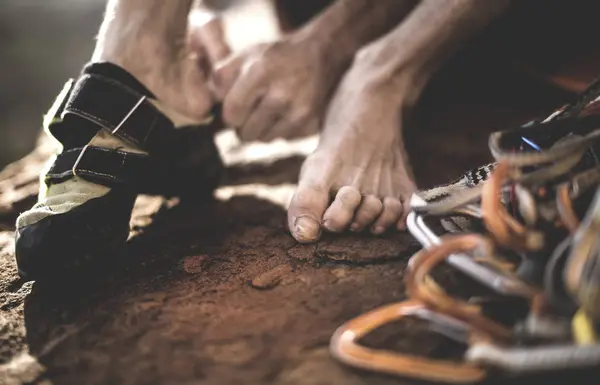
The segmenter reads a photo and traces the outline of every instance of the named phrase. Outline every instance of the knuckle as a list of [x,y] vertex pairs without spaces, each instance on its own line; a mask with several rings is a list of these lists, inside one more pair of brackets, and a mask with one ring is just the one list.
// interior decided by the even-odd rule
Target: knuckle
[[266,98],[265,102],[270,106],[280,108],[287,106],[290,102],[289,97],[289,93],[284,91],[279,87],[275,86],[270,88],[269,91],[265,97]]

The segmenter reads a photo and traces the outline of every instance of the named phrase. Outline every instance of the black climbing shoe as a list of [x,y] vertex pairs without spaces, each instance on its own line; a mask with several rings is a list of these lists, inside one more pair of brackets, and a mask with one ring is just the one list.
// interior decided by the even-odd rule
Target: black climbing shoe
[[29,280],[53,280],[74,273],[109,250],[124,243],[129,235],[129,221],[135,198],[139,193],[200,198],[210,195],[218,184],[223,165],[214,141],[214,129],[211,125],[177,128],[153,103],[155,96],[124,69],[109,63],[94,63],[84,68],[80,77],[67,83],[44,120],[45,130],[60,143],[62,148],[43,175],[39,200],[31,209],[21,214],[17,220],[16,241],[16,258],[20,276]]

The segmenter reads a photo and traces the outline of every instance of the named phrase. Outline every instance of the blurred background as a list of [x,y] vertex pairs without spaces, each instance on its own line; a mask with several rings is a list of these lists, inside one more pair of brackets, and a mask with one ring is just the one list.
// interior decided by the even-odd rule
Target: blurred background
[[[94,46],[94,39],[103,15],[106,0],[0,0],[0,62],[2,66],[0,73],[0,169],[10,162],[20,158],[32,150],[40,133],[42,117],[67,79],[76,76],[91,54]],[[600,53],[595,42],[598,30],[596,19],[597,14],[586,0],[579,0],[566,8],[562,0],[524,1],[525,16],[518,19],[507,17],[507,23],[498,29],[502,32],[502,39],[486,40],[488,50],[498,59],[503,51],[516,52],[519,59],[516,63],[522,72],[571,92],[579,92],[595,77],[600,66]],[[226,37],[235,52],[254,43],[275,39],[281,32],[302,24],[318,9],[331,2],[327,0],[204,0],[224,11]],[[540,17],[540,4],[544,4],[545,17]],[[587,5],[584,10],[574,4]]]
[[[41,129],[42,118],[69,77],[75,77],[90,57],[94,47],[94,40],[103,16],[106,0],[0,0],[0,62],[2,66],[0,73],[0,169],[7,164],[24,156],[33,149]],[[227,37],[234,51],[260,41],[267,41],[277,37],[280,30],[275,17],[275,11],[268,0],[221,0],[214,2],[228,9],[224,17]],[[252,33],[248,34],[249,23]]]
[[33,148],[40,131],[42,117],[52,103],[68,77],[76,76],[82,66],[89,58],[93,49],[95,36],[104,10],[105,0],[1,0],[0,23],[0,61],[2,68],[0,72],[0,168],[30,152]]

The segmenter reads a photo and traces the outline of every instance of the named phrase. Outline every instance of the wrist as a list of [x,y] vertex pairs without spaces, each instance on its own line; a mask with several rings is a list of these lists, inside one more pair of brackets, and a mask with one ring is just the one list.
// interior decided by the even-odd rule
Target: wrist
[[296,50],[309,60],[316,63],[316,67],[321,69],[325,78],[334,78],[347,68],[353,59],[353,53],[347,54],[339,43],[329,38],[327,34],[312,30],[301,30],[296,33],[289,35],[286,39],[288,43],[294,46]]
[[330,20],[330,17],[323,17],[307,24],[290,36],[291,40],[302,44],[312,52],[317,53],[334,67],[347,66],[353,59],[354,55],[360,46],[354,37],[352,31],[344,25],[338,25],[340,21]]

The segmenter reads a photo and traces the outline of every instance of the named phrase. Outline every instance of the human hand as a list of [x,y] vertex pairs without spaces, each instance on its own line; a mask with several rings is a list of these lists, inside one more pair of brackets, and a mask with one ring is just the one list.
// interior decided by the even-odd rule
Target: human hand
[[[206,117],[217,101],[209,82],[211,78],[215,64],[230,55],[231,51],[224,34],[222,20],[213,13],[202,8],[196,8],[191,11],[188,20],[187,49],[183,52],[187,52],[187,56],[181,60],[186,64],[182,66],[171,66],[172,70],[179,73],[172,74],[170,82],[174,79],[181,81],[182,85],[178,88],[181,93],[175,100],[183,99],[183,103],[179,103],[181,108],[182,104],[187,106],[187,115],[202,119]],[[199,101],[194,103],[191,101]]]
[[225,122],[236,128],[238,135],[242,141],[268,141],[278,138],[293,138],[305,136],[317,132],[330,89],[339,75],[338,70],[339,65],[325,53],[322,45],[314,39],[298,39],[293,37],[282,40],[258,45],[217,65],[212,78],[216,94],[223,102],[223,118]]

